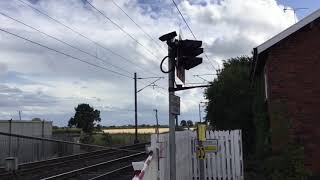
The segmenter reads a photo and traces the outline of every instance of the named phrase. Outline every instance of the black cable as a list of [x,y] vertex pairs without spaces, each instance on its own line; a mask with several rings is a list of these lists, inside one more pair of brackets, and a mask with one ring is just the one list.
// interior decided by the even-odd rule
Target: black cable
[[132,73],[122,68],[112,64],[108,62],[103,59],[96,56],[88,52],[74,46],[62,40],[48,34],[38,29],[24,23],[23,22],[16,19],[8,15],[1,12],[0,13],[0,14],[14,21],[24,25],[25,26],[30,28],[53,39],[62,43],[68,46],[81,52],[86,54],[103,62],[104,63],[121,70],[130,74],[132,74]]
[[89,2],[87,1],[89,0],[83,0],[85,1],[94,9],[109,21],[119,29],[133,40],[142,47],[146,50],[153,56],[156,58],[157,58],[152,51],[150,51],[147,47],[142,44],[135,38],[129,33],[125,30],[118,24],[111,19],[107,16],[101,11],[98,9],[93,5]]
[[162,60],[160,64],[160,70],[164,73],[168,73],[172,71],[173,71],[174,67],[173,66],[170,70],[169,68],[168,71],[164,71],[162,65],[163,67],[163,64],[166,58],[170,57],[169,56],[165,56]]
[[137,67],[145,72],[145,71],[149,72],[149,73],[154,75],[158,75],[147,69],[145,69],[141,67],[132,61],[118,53],[108,48],[93,40],[79,32],[75,30],[69,26],[68,26],[60,21],[54,18],[42,11],[28,4],[22,0],[16,0],[18,1],[26,6],[27,6],[40,14],[47,17],[48,18],[64,27],[68,29],[74,33],[86,39],[96,45],[113,54],[128,62],[133,65]]
[[49,47],[40,43],[36,42],[31,40],[18,35],[5,30],[1,28],[0,27],[0,31],[2,31],[6,33],[19,38],[29,42],[35,44],[39,46],[50,50],[63,55],[71,58],[84,63],[88,64],[97,68],[99,68],[113,73],[121,76],[124,77],[132,79],[132,77],[126,75],[112,70],[106,68],[95,64],[84,60],[73,56],[60,51]]

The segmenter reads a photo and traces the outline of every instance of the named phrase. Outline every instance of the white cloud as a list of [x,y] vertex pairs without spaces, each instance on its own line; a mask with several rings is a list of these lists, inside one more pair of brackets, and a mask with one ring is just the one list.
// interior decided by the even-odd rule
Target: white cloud
[[[59,54],[50,51],[16,38],[0,31],[0,82],[5,84],[8,89],[7,100],[13,99],[19,99],[19,105],[2,100],[0,118],[8,118],[9,114],[13,114],[19,109],[24,110],[27,117],[38,116],[53,120],[60,125],[65,125],[68,119],[72,115],[74,106],[83,102],[89,103],[101,110],[104,124],[132,124],[133,114],[133,80],[100,70]],[[73,45],[123,69],[124,71],[111,67],[96,59],[71,48],[0,15],[0,27],[74,56],[133,77],[133,72],[138,72],[139,77],[162,76],[167,76],[159,71],[159,65],[161,58],[166,55],[166,45],[160,41],[156,44],[138,28],[110,1],[91,0],[90,1],[146,47],[153,51],[153,55],[136,43],[106,19],[92,10],[88,5],[79,0],[41,0],[33,5],[88,37],[128,59],[132,62],[130,63],[83,38],[14,0],[14,1],[0,1],[1,12],[11,16],[23,22]],[[221,64],[221,59],[237,56],[250,54],[253,47],[264,41],[292,24],[294,20],[292,14],[283,13],[281,5],[277,4],[275,0],[209,0],[189,1],[179,1],[178,5],[197,37],[204,42],[205,50],[211,60],[215,59]],[[157,37],[182,27],[184,38],[193,39],[169,0],[163,1],[158,0],[141,2],[137,0],[114,1],[125,10],[139,25],[157,41]],[[152,109],[159,108],[160,123],[167,123],[167,96],[164,91],[157,89],[160,93],[148,87],[138,95],[139,103],[139,117],[142,123],[154,122]],[[198,102],[203,101],[203,89],[182,92],[177,94],[181,95],[182,111],[182,118],[189,119],[198,118],[190,112],[197,112]],[[203,64],[187,72],[187,82],[200,82],[192,75],[214,72],[211,67],[205,59]],[[167,80],[161,80],[159,85],[166,88]],[[13,89],[20,90],[14,94],[8,92]],[[139,84],[139,88],[144,87],[147,82]]]

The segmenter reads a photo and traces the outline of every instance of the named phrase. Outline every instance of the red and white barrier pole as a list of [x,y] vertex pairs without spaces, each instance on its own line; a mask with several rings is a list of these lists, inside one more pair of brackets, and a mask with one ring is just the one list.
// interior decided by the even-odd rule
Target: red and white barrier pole
[[144,163],[143,168],[141,170],[135,169],[134,168],[135,172],[135,175],[132,180],[142,180],[148,167],[151,162],[153,153],[153,151],[151,151],[150,150],[149,155],[145,162]]

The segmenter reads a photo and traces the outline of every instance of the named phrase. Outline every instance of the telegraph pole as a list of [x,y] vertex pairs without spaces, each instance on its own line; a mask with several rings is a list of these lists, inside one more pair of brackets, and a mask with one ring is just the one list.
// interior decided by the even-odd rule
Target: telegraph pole
[[134,73],[134,92],[135,96],[134,94],[135,102],[135,138],[134,142],[135,144],[139,143],[138,136],[138,127],[137,112],[137,73]]

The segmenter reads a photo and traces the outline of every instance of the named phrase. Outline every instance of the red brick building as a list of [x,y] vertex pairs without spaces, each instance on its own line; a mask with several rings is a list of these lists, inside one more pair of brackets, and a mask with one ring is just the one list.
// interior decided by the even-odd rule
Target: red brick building
[[[254,49],[254,60],[252,66],[251,78],[254,82],[258,76],[263,77],[264,81],[265,96],[272,135],[271,141],[273,151],[275,151],[283,145],[285,145],[286,140],[279,137],[275,132],[278,127],[288,125],[289,129],[288,134],[299,139],[305,150],[305,166],[312,171],[315,176],[320,178],[320,84],[320,10],[317,11],[255,48]],[[288,122],[279,122],[279,117],[277,119],[274,111],[275,107],[281,103],[283,116]]]

